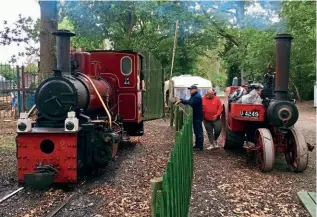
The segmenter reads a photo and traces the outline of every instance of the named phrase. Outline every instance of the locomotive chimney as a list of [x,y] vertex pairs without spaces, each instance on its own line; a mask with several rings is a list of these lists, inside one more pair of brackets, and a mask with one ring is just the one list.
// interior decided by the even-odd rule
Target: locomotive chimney
[[275,88],[275,92],[276,94],[275,99],[280,100],[287,100],[289,77],[290,58],[291,40],[294,38],[289,34],[279,34],[275,37],[276,41],[276,67]]
[[57,66],[57,70],[60,70],[63,75],[69,75],[70,73],[70,37],[75,36],[75,34],[67,30],[58,30],[57,32],[51,33],[56,36],[56,50]]

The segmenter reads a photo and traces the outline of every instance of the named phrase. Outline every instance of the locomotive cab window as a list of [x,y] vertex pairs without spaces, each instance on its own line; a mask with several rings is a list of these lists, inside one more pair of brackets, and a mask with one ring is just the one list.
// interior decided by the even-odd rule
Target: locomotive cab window
[[131,58],[126,56],[127,57],[123,57],[121,60],[121,72],[122,74],[127,75],[131,74],[132,70],[132,60]]

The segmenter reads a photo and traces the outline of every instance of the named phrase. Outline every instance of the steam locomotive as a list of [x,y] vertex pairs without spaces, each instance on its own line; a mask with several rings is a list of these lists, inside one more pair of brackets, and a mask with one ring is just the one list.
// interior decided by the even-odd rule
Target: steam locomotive
[[[275,37],[276,43],[276,75],[266,75],[266,81],[264,86],[260,84],[251,84],[248,86],[240,86],[236,85],[230,86],[225,89],[225,94],[224,107],[222,117],[223,126],[222,135],[223,140],[221,142],[225,149],[244,148],[251,156],[255,156],[257,164],[260,170],[264,172],[272,171],[274,167],[276,152],[284,153],[286,161],[290,169],[295,172],[302,172],[307,169],[308,159],[308,151],[312,151],[314,147],[307,143],[302,133],[295,125],[299,117],[299,111],[295,104],[295,100],[291,98],[288,89],[290,58],[291,44],[292,36],[288,34],[279,34]],[[259,102],[253,103],[243,100],[248,98],[251,99],[251,93],[253,93],[252,97],[258,96]]]
[[[52,34],[56,36],[56,48],[57,68],[54,72],[54,76],[42,82],[37,89],[35,95],[36,104],[29,113],[21,113],[17,125],[17,148],[18,182],[37,187],[54,183],[76,183],[80,175],[95,168],[104,167],[112,158],[112,145],[129,140],[129,136],[142,136],[144,132],[142,104],[143,106],[141,83],[140,79],[143,58],[141,54],[133,51],[104,51],[73,52],[70,56],[70,37],[76,35],[67,30],[59,30]],[[39,115],[34,123],[29,116],[36,107]]]

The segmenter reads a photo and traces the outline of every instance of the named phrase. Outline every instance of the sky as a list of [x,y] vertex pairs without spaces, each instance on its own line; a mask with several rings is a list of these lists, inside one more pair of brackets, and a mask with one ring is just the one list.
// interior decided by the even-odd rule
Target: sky
[[[38,0],[8,0],[10,1],[5,1],[0,8],[0,29],[2,30],[4,26],[3,22],[4,20],[8,21],[8,24],[13,24],[18,18],[19,14],[22,14],[24,16],[31,16],[34,20],[40,17],[40,7],[37,1]],[[19,51],[20,52],[21,52],[25,51],[24,46],[11,45],[7,46],[0,45],[0,63],[8,62],[10,59],[12,55],[17,55]],[[25,63],[25,58],[18,61],[18,64],[23,64],[24,61]]]

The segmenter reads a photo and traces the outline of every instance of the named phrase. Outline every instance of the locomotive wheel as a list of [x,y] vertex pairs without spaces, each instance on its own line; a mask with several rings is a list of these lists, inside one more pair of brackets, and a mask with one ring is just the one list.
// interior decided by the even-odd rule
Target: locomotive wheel
[[303,135],[300,131],[295,128],[292,128],[287,135],[288,139],[287,140],[287,146],[286,150],[285,155],[286,160],[289,167],[293,172],[302,172],[307,168],[308,160],[308,148],[305,139]]
[[222,127],[221,134],[219,139],[221,140],[220,142],[224,149],[228,150],[233,149],[241,148],[243,145],[244,140],[244,136],[243,133],[236,132],[232,132],[228,127],[228,120],[226,117],[226,113],[225,108],[223,108],[223,112],[221,117],[222,121]]
[[274,166],[275,160],[275,153],[273,139],[271,134],[269,130],[265,128],[260,128],[256,131],[255,136],[255,144],[258,149],[257,148],[256,155],[256,161],[259,168],[262,172],[268,172],[272,171]]

